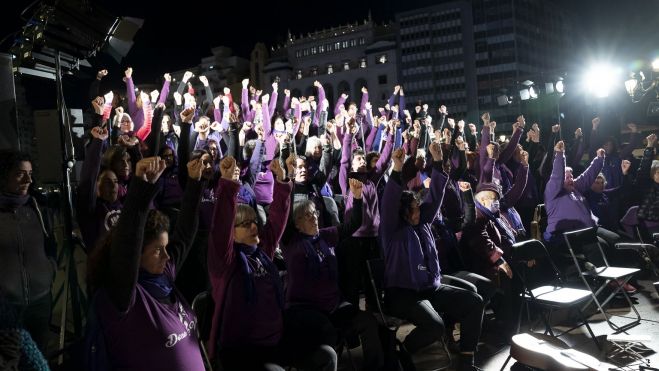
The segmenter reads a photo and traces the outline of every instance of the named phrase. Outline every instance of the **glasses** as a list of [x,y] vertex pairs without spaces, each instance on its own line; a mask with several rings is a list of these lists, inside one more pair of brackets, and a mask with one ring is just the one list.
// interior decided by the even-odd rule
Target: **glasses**
[[235,227],[238,228],[247,228],[251,227],[252,224],[258,225],[256,220],[254,219],[249,219],[251,220],[246,220],[242,222],[235,224]]
[[306,211],[304,215],[305,218],[308,219],[312,219],[317,218],[320,216],[320,212],[317,210],[312,211],[314,212],[310,211]]

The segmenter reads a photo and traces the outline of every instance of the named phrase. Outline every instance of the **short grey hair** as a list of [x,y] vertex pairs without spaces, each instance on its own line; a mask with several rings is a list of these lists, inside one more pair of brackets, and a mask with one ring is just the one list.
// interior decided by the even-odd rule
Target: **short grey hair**
[[310,136],[307,140],[305,152],[306,156],[308,157],[312,155],[316,147],[321,145],[321,142],[319,137],[315,136]]
[[242,223],[248,220],[256,220],[256,213],[254,209],[250,206],[245,204],[238,204],[237,206],[236,213],[234,219],[234,226]]
[[293,211],[293,220],[295,221],[304,217],[306,212],[310,209],[311,205],[315,207],[315,203],[311,200],[305,200],[303,201],[299,201],[294,204]]

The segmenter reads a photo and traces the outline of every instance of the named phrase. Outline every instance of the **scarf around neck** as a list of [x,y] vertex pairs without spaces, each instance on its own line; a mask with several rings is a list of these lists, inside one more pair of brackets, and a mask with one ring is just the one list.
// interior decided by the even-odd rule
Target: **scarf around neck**
[[141,268],[140,267],[138,275],[138,282],[141,286],[145,288],[148,293],[152,296],[157,299],[163,299],[168,297],[172,291],[173,287],[172,283],[168,277],[164,274],[152,274]]
[[257,301],[257,297],[255,279],[264,275],[272,282],[276,289],[277,300],[281,309],[284,305],[283,294],[283,289],[277,268],[267,255],[256,245],[249,245],[238,243],[234,243],[234,247],[238,260],[239,269],[243,276],[246,302],[252,304]]
[[486,217],[495,224],[500,233],[507,241],[511,246],[515,243],[515,234],[505,221],[502,220],[500,216],[492,212],[477,200],[476,200],[475,205],[478,210]]
[[334,253],[327,243],[321,238],[319,234],[312,236],[301,233],[300,234],[304,246],[307,266],[307,272],[316,280],[320,278],[321,274],[321,267],[325,261],[329,268],[329,279],[337,279],[337,260],[331,257],[335,254]]
[[17,195],[4,192],[0,194],[0,208],[7,210],[15,211],[20,207],[25,205],[28,201],[30,197],[29,195]]

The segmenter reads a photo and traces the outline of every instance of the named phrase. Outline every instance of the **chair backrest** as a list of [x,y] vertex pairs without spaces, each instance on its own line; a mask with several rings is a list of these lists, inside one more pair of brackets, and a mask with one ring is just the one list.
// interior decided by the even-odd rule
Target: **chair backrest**
[[547,215],[546,211],[545,204],[540,204],[536,206],[532,222],[530,224],[530,232],[531,238],[538,240],[542,240],[543,233],[546,229],[547,225]]
[[385,270],[385,264],[384,259],[380,258],[373,259],[367,260],[367,268],[371,285],[371,289],[375,298],[376,298],[376,303],[383,323],[386,323],[385,316],[382,307],[383,293]]
[[[514,243],[511,249],[512,253],[511,265],[516,276],[522,281],[524,288],[532,289],[534,287],[527,287],[527,285],[533,285],[534,282],[528,282],[531,280],[538,281],[542,279],[536,275],[529,275],[530,271],[537,268],[539,263],[543,261],[547,262],[552,269],[554,277],[551,278],[561,282],[560,272],[551,257],[544,244],[538,240],[533,239]],[[536,264],[529,267],[528,262],[535,260]]]
[[596,245],[605,264],[608,268],[609,264],[603,251],[598,238],[596,227],[587,228],[563,233],[568,247],[575,260],[577,259],[577,255],[584,254],[592,252],[592,250],[586,250],[586,246],[594,246]]
[[214,307],[214,302],[208,290],[200,293],[194,298],[191,306],[197,318],[197,335],[200,341],[207,341],[210,337],[210,333],[212,318]]

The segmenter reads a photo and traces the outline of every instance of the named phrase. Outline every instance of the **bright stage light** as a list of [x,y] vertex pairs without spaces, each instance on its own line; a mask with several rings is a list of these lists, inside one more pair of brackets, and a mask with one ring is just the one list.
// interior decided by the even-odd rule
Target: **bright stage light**
[[655,59],[652,63],[652,69],[655,71],[659,71],[659,58]]
[[596,65],[589,69],[585,76],[584,80],[585,88],[592,94],[600,98],[607,97],[612,89],[618,81],[618,77],[621,71],[608,65]]

